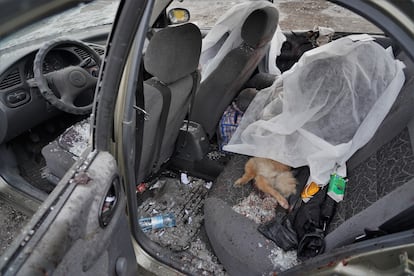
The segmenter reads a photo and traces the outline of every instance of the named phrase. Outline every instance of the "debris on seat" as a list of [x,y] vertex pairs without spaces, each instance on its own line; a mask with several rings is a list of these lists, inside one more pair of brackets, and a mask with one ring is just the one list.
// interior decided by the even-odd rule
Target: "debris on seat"
[[259,194],[257,191],[252,191],[249,196],[244,199],[239,203],[237,205],[233,206],[233,210],[242,215],[250,219],[259,224],[268,222],[272,220],[275,216],[275,209],[278,205],[276,199],[269,195],[262,193]]
[[267,239],[257,231],[257,224],[253,221],[238,213],[229,205],[222,200],[214,197],[210,197],[206,201],[204,209],[205,213],[205,229],[211,245],[221,263],[230,275],[272,275],[288,269],[292,267],[298,263],[295,251],[285,252],[271,241]]
[[219,122],[217,133],[220,149],[224,146],[228,144],[232,136],[235,132],[242,118],[244,113],[247,109],[250,103],[256,95],[258,91],[253,88],[246,88],[240,92],[240,93],[236,98],[227,108],[224,112]]
[[[328,187],[325,187],[319,190],[305,201],[299,193],[290,198],[290,201],[294,201],[293,210],[282,218],[276,218],[269,222],[259,226],[258,229],[265,237],[272,240],[280,247],[284,250],[288,250],[297,249],[297,255],[300,260],[305,260],[323,253],[325,248],[325,238],[326,230],[332,218],[335,211],[337,202],[327,194]],[[300,180],[300,187],[304,187],[306,182]],[[302,180],[306,179],[306,172],[304,170]],[[309,186],[303,189],[308,189]]]
[[61,147],[74,155],[74,159],[80,156],[85,150],[89,146],[88,140],[90,136],[90,127],[89,118],[74,125],[69,128],[59,137],[58,142]]

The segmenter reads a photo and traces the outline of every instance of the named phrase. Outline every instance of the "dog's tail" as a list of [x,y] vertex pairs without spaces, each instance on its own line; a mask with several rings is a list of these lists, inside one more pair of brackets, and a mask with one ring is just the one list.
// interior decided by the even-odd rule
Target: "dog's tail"
[[291,172],[292,171],[285,171],[287,172],[282,172],[277,175],[276,178],[278,189],[283,196],[287,197],[291,195],[296,193],[296,189],[297,181],[296,179]]

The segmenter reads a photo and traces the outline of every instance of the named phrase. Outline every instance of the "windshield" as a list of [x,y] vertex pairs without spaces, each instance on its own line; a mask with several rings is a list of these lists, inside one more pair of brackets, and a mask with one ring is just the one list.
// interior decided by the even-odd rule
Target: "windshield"
[[76,7],[59,14],[47,18],[26,27],[8,36],[0,41],[0,51],[19,45],[29,44],[35,40],[43,40],[46,38],[52,38],[69,34],[75,31],[77,32],[83,30],[94,27],[110,24],[113,22],[117,8],[118,8],[119,0],[98,0],[87,4],[80,4]]

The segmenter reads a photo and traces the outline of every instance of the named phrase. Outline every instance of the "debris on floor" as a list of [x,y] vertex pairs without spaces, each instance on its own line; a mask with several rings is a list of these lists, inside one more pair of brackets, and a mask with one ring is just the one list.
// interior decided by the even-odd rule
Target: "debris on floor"
[[171,228],[165,228],[146,232],[150,239],[155,242],[174,251],[179,251],[184,253],[180,259],[186,271],[191,271],[196,275],[227,275],[217,258],[200,238],[195,238],[198,234],[204,218],[202,210],[204,205],[204,201],[208,191],[213,183],[187,175],[185,177],[189,184],[182,184],[182,174],[178,174],[175,178],[169,177],[162,177],[149,188],[147,192],[154,192],[154,195],[143,202],[138,208],[139,218],[152,217],[162,214],[174,214],[176,226]]
[[193,240],[198,232],[203,220],[203,211],[204,201],[208,191],[206,187],[207,181],[186,175],[189,184],[183,185],[179,179],[173,178],[161,178],[157,181],[158,188],[150,190],[154,192],[154,196],[149,198],[142,203],[138,209],[139,218],[151,217],[157,214],[165,214],[170,213],[174,215],[176,219],[176,227],[161,229],[148,232],[147,235],[155,242],[174,251],[180,251],[188,249],[192,240]]
[[181,182],[186,185],[190,183],[190,179],[189,181],[188,177],[186,173],[181,173]]
[[211,160],[218,160],[226,157],[227,156],[226,153],[223,152],[218,150],[214,150],[208,153],[207,154],[207,158]]
[[[197,275],[227,275],[223,267],[203,239],[199,238],[200,229],[204,219],[203,212],[204,201],[212,183],[204,180],[187,175],[188,184],[182,184],[182,174],[178,174],[174,176],[162,176],[144,193],[153,193],[152,197],[145,199],[138,209],[139,218],[152,217],[163,214],[174,214],[176,221],[176,227],[153,230],[146,233],[151,240],[161,245],[174,251],[183,253],[180,258],[184,270],[189,271]],[[237,212],[245,216],[259,224],[266,222],[274,218],[277,205],[277,201],[272,197],[258,191],[254,189],[249,195],[232,208]],[[269,258],[276,268],[281,267],[285,270],[297,264],[296,252],[285,252],[281,249],[273,249],[269,255]],[[258,247],[266,247],[270,244],[257,244]]]
[[289,251],[285,251],[278,247],[275,248],[271,250],[271,254],[268,256],[272,263],[275,269],[280,269],[284,271],[290,268],[299,264],[299,262],[297,258],[297,255],[296,250]]
[[219,262],[216,256],[212,254],[211,250],[208,250],[204,242],[198,238],[192,242],[189,249],[189,253],[196,257],[191,260],[191,266],[198,269],[203,271],[201,275],[217,275],[222,276],[227,275],[223,267]]
[[174,214],[168,213],[170,214],[159,215],[151,217],[141,218],[139,220],[139,224],[143,232],[148,232],[152,230],[155,230],[167,228],[174,227],[176,226],[176,222]]
[[277,201],[271,196],[261,193],[256,192],[258,191],[252,191],[249,196],[244,199],[239,203],[237,205],[233,206],[233,210],[238,213],[241,214],[257,223],[257,224],[261,224],[267,222],[271,220],[275,217],[275,209],[277,206]]

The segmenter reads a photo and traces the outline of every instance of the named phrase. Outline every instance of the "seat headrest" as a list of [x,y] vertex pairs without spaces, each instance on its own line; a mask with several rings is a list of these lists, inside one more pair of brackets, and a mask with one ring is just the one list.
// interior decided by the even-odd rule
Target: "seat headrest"
[[242,39],[250,46],[254,48],[260,47],[264,45],[271,40],[277,27],[279,16],[277,9],[273,7],[265,7],[263,8],[254,10],[246,19],[242,27],[241,34]]
[[162,82],[168,84],[176,81],[190,74],[196,70],[198,66],[202,42],[201,33],[198,27],[190,23],[173,27],[168,27],[155,33],[148,45],[144,58],[144,64],[146,71],[158,78]]

